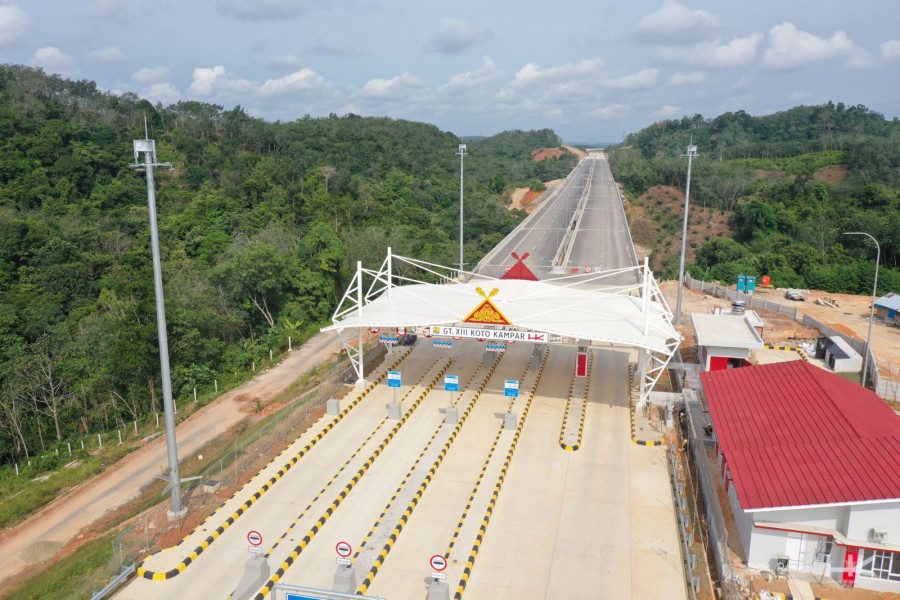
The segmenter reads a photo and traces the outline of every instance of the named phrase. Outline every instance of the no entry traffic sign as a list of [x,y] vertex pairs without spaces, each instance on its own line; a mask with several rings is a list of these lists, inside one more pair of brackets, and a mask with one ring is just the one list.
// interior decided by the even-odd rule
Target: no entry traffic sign
[[335,547],[337,553],[339,557],[344,558],[348,558],[352,553],[352,547],[348,542],[344,541],[339,541]]
[[433,555],[429,560],[430,567],[435,571],[440,572],[444,571],[447,566],[447,562],[446,558],[442,555]]
[[257,547],[261,545],[263,540],[262,536],[258,531],[254,530],[250,530],[247,534],[247,540],[252,546]]

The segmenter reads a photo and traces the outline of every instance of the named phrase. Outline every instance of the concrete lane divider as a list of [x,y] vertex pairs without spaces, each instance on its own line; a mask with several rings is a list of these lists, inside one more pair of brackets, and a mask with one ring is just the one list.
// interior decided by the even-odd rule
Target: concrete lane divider
[[530,393],[512,440],[483,518],[479,527],[479,531],[468,557],[454,595],[454,600],[461,600],[472,572],[479,551],[485,535],[497,500],[516,449],[519,438],[527,417],[549,354],[547,350],[538,371],[536,379]]
[[399,430],[407,421],[426,396],[446,371],[449,366],[449,359],[446,359],[442,367],[408,410],[401,417],[375,451],[339,493],[313,526],[266,583],[256,595],[254,600],[264,600],[316,535],[374,463]]
[[[388,369],[384,369],[376,379],[368,384],[355,400],[336,416],[308,443],[287,462],[274,476],[249,498],[208,536],[175,567],[166,571],[153,571],[141,565],[137,570],[137,575],[149,580],[158,581],[174,578],[181,573],[246,512],[249,508],[277,482],[329,432],[385,378],[388,371],[398,365],[407,357],[408,351],[397,358]],[[175,548],[190,538],[193,533],[200,529],[248,486],[252,484],[254,477],[231,496],[189,534],[183,538]],[[269,468],[278,458],[277,456],[258,472],[257,476]],[[150,554],[144,561],[152,557]]]

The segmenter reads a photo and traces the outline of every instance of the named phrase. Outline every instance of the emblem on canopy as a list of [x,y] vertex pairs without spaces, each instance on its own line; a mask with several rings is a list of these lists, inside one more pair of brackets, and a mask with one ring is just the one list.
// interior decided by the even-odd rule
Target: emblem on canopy
[[494,288],[489,293],[485,293],[481,287],[477,287],[476,290],[483,300],[478,306],[463,319],[463,322],[499,325],[513,325],[490,299],[499,292],[499,288]]

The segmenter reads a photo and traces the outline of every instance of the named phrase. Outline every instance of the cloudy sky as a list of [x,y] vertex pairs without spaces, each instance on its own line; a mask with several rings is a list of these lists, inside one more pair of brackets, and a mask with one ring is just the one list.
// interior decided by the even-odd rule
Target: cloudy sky
[[700,113],[708,117],[736,109],[762,115],[801,104],[836,102],[863,104],[892,118],[900,114],[900,10],[897,0],[589,0],[582,2],[539,0],[121,0],[0,0],[0,61],[30,65],[70,78],[94,80],[104,90],[134,93],[164,105],[187,99],[215,103],[227,108],[240,104],[252,115],[272,120],[351,113],[426,121],[459,135],[491,134],[507,129],[553,128],[568,142],[614,141],[655,121]]

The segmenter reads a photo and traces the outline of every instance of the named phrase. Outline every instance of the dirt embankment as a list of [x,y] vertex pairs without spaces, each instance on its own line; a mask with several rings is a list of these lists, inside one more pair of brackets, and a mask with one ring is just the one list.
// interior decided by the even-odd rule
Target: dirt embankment
[[[533,202],[545,192],[536,191],[529,188],[515,188],[510,197],[511,202],[508,210],[519,209],[525,210],[529,215],[536,207]],[[545,183],[545,188],[551,188],[560,184],[562,180],[554,180]]]

